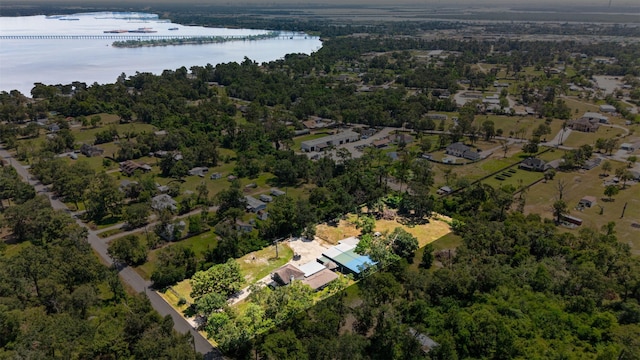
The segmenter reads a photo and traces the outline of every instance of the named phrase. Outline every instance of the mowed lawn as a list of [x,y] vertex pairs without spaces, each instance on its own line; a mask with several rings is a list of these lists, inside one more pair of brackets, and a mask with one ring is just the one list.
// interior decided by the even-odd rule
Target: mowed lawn
[[[543,218],[553,219],[552,205],[558,196],[557,184],[559,180],[567,185],[562,199],[568,204],[570,210],[569,214],[583,220],[583,225],[574,229],[561,227],[562,231],[572,232],[577,235],[580,228],[590,227],[598,230],[609,222],[616,222],[616,234],[619,242],[630,244],[633,254],[640,255],[640,229],[631,227],[632,223],[640,221],[640,184],[629,185],[616,196],[614,196],[614,201],[609,202],[604,195],[603,179],[598,175],[603,172],[598,167],[588,171],[564,173],[559,171],[554,180],[547,182],[540,182],[529,189],[526,195],[525,213],[539,213]],[[576,209],[579,200],[585,196],[593,196],[597,198],[597,205],[591,208],[586,208],[581,211]],[[620,217],[626,204],[626,210],[623,218]],[[610,174],[609,179],[614,176]]]
[[[276,257],[276,250],[274,245],[269,246],[261,250],[250,253],[240,258],[235,260],[239,265],[241,273],[246,280],[245,287],[250,285],[267,276],[273,271],[285,264],[293,258],[293,250],[285,243],[278,243],[278,257]],[[178,306],[178,301],[183,297],[189,304],[194,301],[190,294],[192,289],[190,279],[186,279],[171,287],[171,290],[166,291],[163,296],[172,306],[181,311],[185,310],[187,305]]]

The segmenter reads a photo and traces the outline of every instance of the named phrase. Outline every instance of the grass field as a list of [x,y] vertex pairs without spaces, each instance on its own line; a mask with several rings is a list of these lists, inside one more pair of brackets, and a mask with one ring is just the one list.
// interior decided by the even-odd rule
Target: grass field
[[486,179],[481,182],[487,184],[495,188],[510,185],[517,189],[521,186],[525,186],[543,178],[543,173],[541,172],[529,171],[517,169],[517,167],[513,167],[514,173],[508,172],[510,171],[505,171],[497,175],[508,174],[512,176],[503,176],[504,180],[499,180],[495,178],[495,176]]
[[[557,185],[559,181],[566,183],[566,189],[563,198],[569,206],[570,214],[583,220],[583,225],[575,229],[559,228],[565,231],[577,234],[580,228],[587,227],[597,229],[612,221],[616,223],[616,232],[619,242],[630,244],[633,254],[640,255],[640,229],[631,227],[632,222],[640,220],[640,184],[629,185],[616,196],[612,202],[605,201],[603,179],[598,175],[602,172],[598,167],[588,171],[565,173],[559,172],[554,180],[547,183],[541,182],[532,187],[527,191],[525,213],[537,213],[545,218],[553,219],[551,205],[558,196]],[[591,208],[586,208],[582,211],[575,210],[579,201],[583,196],[595,196],[599,204]],[[624,217],[621,216],[625,204],[627,205]],[[604,207],[601,215],[601,210],[600,206]]]
[[261,250],[247,254],[244,256],[236,260],[239,264],[242,275],[246,278],[247,284],[251,284],[269,275],[271,272],[287,263],[287,262],[293,258],[293,250],[285,243],[278,243],[278,257],[276,257],[276,249],[274,245],[269,246]]
[[610,127],[600,126],[598,130],[594,133],[590,133],[574,131],[565,139],[563,145],[570,147],[578,147],[582,145],[587,144],[593,145],[598,138],[603,138],[607,139],[612,138],[619,137],[625,134],[624,130],[617,128]]

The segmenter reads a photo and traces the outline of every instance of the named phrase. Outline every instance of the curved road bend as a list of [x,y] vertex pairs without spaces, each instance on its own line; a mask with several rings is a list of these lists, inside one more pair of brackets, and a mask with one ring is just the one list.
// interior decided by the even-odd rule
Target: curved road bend
[[[120,270],[119,275],[123,281],[137,292],[144,292],[149,299],[154,309],[163,316],[170,315],[174,323],[174,329],[183,334],[189,332],[193,336],[194,346],[195,350],[204,355],[205,359],[222,359],[222,356],[218,349],[213,347],[210,343],[187,322],[182,316],[154,291],[150,288],[151,282],[144,279],[130,267],[126,266]],[[70,213],[70,211],[64,203],[52,197],[49,189],[37,181],[33,180],[28,170],[24,167],[7,152],[4,148],[0,148],[0,157],[7,160],[16,170],[22,178],[35,188],[37,194],[43,194],[47,196],[51,202],[52,208]],[[90,229],[80,220],[76,219],[77,223],[88,230],[88,241],[94,250],[106,264],[111,265],[114,263],[107,252],[107,244],[97,236],[97,232]]]

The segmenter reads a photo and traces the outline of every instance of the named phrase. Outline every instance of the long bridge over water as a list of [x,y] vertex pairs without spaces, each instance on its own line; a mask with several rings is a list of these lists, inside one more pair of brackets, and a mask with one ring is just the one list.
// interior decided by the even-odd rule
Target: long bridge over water
[[[159,40],[182,39],[215,39],[236,40],[255,40],[256,35],[164,35],[142,34],[97,34],[93,35],[88,35],[0,35],[0,40],[112,40],[116,41],[129,40]],[[307,38],[307,34],[282,34],[269,38],[282,39]]]

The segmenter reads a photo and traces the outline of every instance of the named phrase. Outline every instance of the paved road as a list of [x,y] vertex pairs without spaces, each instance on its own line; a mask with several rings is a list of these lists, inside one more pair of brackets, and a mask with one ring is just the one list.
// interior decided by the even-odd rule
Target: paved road
[[[195,350],[205,356],[205,359],[222,359],[221,353],[215,348],[199,333],[174,309],[155,292],[150,289],[151,282],[145,280],[130,267],[123,267],[120,271],[119,275],[124,282],[137,292],[144,292],[148,297],[154,309],[163,316],[170,315],[174,323],[174,329],[181,333],[185,333],[189,332],[193,337]],[[38,181],[33,179],[27,169],[11,156],[4,148],[0,148],[0,157],[9,161],[21,177],[25,179],[29,184],[33,186],[38,194],[43,194],[49,198],[52,208],[71,213],[66,205],[54,197],[47,187],[43,185]],[[107,243],[102,239],[97,236],[97,232],[90,229],[80,220],[76,219],[77,223],[88,230],[88,242],[104,263],[111,265],[114,263],[107,253]]]

